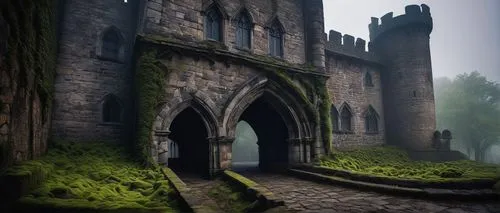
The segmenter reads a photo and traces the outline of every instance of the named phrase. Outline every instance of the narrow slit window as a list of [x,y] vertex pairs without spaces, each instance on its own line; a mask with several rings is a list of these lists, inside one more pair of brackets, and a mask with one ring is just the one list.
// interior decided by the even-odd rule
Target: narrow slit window
[[283,57],[283,32],[280,25],[278,21],[275,21],[269,30],[269,43],[270,55],[272,56],[279,57]]

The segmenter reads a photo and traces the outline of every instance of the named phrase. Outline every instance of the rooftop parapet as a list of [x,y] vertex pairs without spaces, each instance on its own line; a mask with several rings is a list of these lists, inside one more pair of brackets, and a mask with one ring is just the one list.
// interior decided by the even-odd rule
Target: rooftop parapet
[[[339,55],[343,55],[349,57],[377,63],[379,62],[375,56],[373,52],[366,51],[366,41],[360,38],[355,38],[354,36],[347,34],[342,35],[341,33],[333,30],[330,30],[328,35],[325,34],[325,37],[327,37],[325,48],[327,52]],[[369,48],[372,45],[368,44]]]
[[374,17],[371,18],[371,22],[369,25],[370,41],[375,41],[379,36],[388,31],[401,27],[418,24],[427,27],[429,34],[432,30],[433,26],[433,21],[430,13],[430,9],[427,5],[423,4],[421,6],[417,5],[409,5],[405,7],[405,14],[399,15],[401,16],[393,17],[392,11],[386,14],[380,18],[381,22],[379,25],[379,19]]

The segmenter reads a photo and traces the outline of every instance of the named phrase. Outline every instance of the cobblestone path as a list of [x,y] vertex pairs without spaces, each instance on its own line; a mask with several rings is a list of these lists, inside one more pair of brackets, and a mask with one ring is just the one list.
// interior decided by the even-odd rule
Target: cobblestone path
[[279,174],[251,173],[244,172],[243,175],[266,187],[276,194],[284,199],[287,210],[291,212],[357,212],[391,212],[403,213],[407,212],[422,213],[456,213],[483,212],[500,213],[500,202],[493,201],[481,203],[450,201],[433,201],[392,196],[373,192],[362,191],[331,185],[317,183]]

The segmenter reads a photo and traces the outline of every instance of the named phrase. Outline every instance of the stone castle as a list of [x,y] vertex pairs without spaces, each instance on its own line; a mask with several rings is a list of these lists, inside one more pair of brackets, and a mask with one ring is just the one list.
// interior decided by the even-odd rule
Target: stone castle
[[[229,168],[232,160],[231,144],[234,140],[236,124],[243,119],[250,124],[258,136],[260,163],[262,167],[307,163],[329,151],[323,137],[324,133],[316,115],[308,110],[308,106],[316,107],[325,101],[307,89],[307,79],[324,79],[331,104],[331,144],[338,149],[381,144],[396,144],[412,150],[432,150],[432,139],[435,128],[434,100],[429,39],[433,24],[428,5],[410,5],[405,8],[405,14],[393,17],[393,12],[379,18],[372,18],[369,24],[370,42],[331,30],[325,35],[322,0],[106,0],[66,0],[60,20],[60,36],[51,133],[52,137],[76,140],[124,140],[132,137],[130,131],[135,128],[136,110],[139,104],[135,96],[138,57],[143,49],[157,50],[157,60],[169,77],[161,80],[164,91],[156,110],[151,136],[153,158],[159,162],[173,167],[212,172]],[[290,77],[287,85],[278,77],[283,74]]]

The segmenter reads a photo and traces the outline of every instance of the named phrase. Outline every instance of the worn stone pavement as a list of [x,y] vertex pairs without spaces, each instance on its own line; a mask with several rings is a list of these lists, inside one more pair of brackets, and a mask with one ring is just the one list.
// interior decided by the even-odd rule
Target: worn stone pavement
[[404,213],[408,212],[423,213],[456,213],[483,212],[500,213],[500,202],[491,201],[482,203],[474,202],[446,201],[434,201],[392,196],[373,192],[361,191],[343,187],[318,183],[278,174],[271,174],[251,172],[243,172],[241,174],[266,187],[285,201],[286,209],[291,212],[348,212],[379,212],[383,213],[390,212]]

